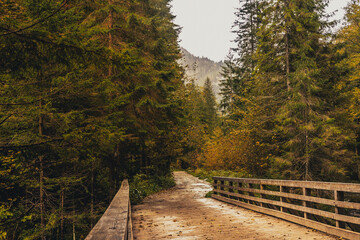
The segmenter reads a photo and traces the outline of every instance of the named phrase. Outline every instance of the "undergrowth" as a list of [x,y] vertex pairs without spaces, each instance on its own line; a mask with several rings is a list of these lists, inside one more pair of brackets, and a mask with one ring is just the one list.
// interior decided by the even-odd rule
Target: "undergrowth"
[[211,183],[213,183],[213,177],[216,176],[225,177],[244,178],[250,178],[253,176],[245,171],[241,171],[221,170],[209,170],[201,168],[197,168],[199,169],[187,169],[187,172],[194,176],[207,181]]
[[[212,184],[213,182],[213,177],[216,176],[226,177],[243,178],[247,178],[251,177],[251,175],[244,171],[240,171],[220,170],[210,170],[199,168],[195,169],[187,169],[186,171],[192,175],[199,178],[204,180]],[[210,191],[204,196],[208,198],[212,196],[213,192],[214,191]]]
[[172,174],[170,174],[166,176],[148,176],[144,174],[136,174],[130,182],[130,200],[132,205],[134,205],[138,204],[146,197],[154,193],[158,192],[162,190],[168,189],[175,186],[175,182],[174,178]]

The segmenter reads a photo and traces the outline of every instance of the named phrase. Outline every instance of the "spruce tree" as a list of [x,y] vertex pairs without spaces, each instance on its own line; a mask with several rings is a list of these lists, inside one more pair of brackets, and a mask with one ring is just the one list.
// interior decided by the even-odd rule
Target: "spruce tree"
[[329,83],[324,77],[325,69],[329,70],[325,63],[328,45],[326,40],[328,36],[326,32],[331,23],[326,21],[325,7],[327,6],[327,1],[272,1],[263,9],[264,13],[259,33],[259,46],[257,54],[258,63],[257,74],[257,93],[258,104],[262,109],[259,120],[266,111],[266,115],[262,124],[269,134],[265,142],[272,145],[273,152],[280,146],[277,156],[273,157],[275,169],[280,167],[282,177],[301,179],[323,179],[332,174],[341,176],[342,170],[333,157],[334,151],[329,145],[334,138],[341,139],[337,126],[331,123],[329,113],[330,106],[324,92],[325,82]]
[[233,48],[228,58],[225,62],[225,66],[222,73],[223,79],[221,82],[221,94],[223,98],[220,105],[224,112],[230,113],[233,118],[244,118],[243,114],[235,114],[235,112],[242,112],[246,111],[247,105],[247,100],[250,96],[250,92],[253,84],[253,74],[256,64],[254,56],[256,51],[258,42],[257,33],[260,21],[259,14],[260,14],[259,1],[255,0],[245,0],[238,3],[242,6],[235,12],[236,19],[233,26],[233,33],[237,34],[234,41],[237,45],[237,47]]
[[217,118],[217,105],[211,82],[209,78],[207,78],[204,85],[203,92],[204,110],[203,117],[208,129],[208,132],[211,133],[215,127],[216,126]]

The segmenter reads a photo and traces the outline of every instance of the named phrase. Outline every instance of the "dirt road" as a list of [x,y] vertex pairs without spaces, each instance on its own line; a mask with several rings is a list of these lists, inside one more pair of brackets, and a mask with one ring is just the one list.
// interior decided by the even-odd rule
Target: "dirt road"
[[174,174],[177,185],[171,189],[151,196],[145,199],[141,205],[134,206],[132,215],[133,219],[134,239],[140,240],[155,239],[166,239],[191,240],[200,239],[225,240],[229,239],[254,240],[284,239],[289,240],[301,239],[306,240],[334,240],[336,239],[325,234],[294,224],[261,214],[204,197],[206,193],[212,189],[210,185],[206,182],[198,179],[184,172],[175,172]]

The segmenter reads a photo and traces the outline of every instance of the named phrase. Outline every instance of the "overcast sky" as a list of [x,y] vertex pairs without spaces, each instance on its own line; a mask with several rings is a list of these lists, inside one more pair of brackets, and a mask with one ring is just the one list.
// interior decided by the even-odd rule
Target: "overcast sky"
[[[235,19],[234,14],[235,10],[238,6],[239,0],[172,0],[172,11],[174,15],[176,15],[175,23],[182,27],[182,31],[180,35],[180,45],[195,55],[207,57],[215,61],[219,61],[224,60],[230,49],[234,44],[230,41],[234,39],[234,35],[230,31]],[[330,0],[329,12],[331,11],[338,10],[335,19],[342,19],[344,13],[343,9],[350,0]]]

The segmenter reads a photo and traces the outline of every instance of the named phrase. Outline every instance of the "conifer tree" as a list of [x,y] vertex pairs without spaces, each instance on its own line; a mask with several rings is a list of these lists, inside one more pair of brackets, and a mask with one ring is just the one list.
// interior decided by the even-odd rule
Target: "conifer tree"
[[114,1],[55,1],[19,2],[1,1],[0,44],[0,76],[1,80],[0,95],[1,102],[0,109],[0,179],[3,184],[0,189],[0,235],[15,239],[49,239],[84,238],[113,196],[122,179],[142,172],[159,176],[168,173],[170,163],[178,154],[173,147],[177,145],[172,128],[176,123],[175,111],[180,111],[177,105],[171,100],[172,94],[180,84],[181,73],[176,61],[179,56],[176,28],[172,22],[168,1],[162,0],[152,2]]
[[[281,146],[278,152],[278,156],[273,158],[277,169],[280,165],[285,166],[281,171],[287,178],[300,178],[309,180],[318,178],[323,179],[332,174],[341,175],[342,170],[333,157],[334,150],[329,147],[330,143],[340,130],[334,125],[330,123],[329,107],[327,99],[323,92],[326,80],[324,78],[325,69],[330,69],[326,65],[327,34],[326,30],[331,23],[326,21],[325,7],[327,6],[327,1],[272,1],[263,9],[264,15],[259,33],[259,46],[257,54],[258,63],[257,74],[257,85],[258,105],[263,107],[262,112],[268,114],[262,119],[273,119],[261,123],[270,134],[265,142],[271,144],[274,152],[278,145]],[[336,137],[341,140],[341,135]]]
[[246,99],[250,97],[250,93],[253,83],[253,74],[256,64],[254,56],[256,51],[258,42],[257,33],[260,21],[259,14],[259,0],[243,0],[245,1],[240,1],[241,7],[237,9],[235,14],[236,18],[233,28],[234,28],[233,33],[235,33],[236,37],[234,41],[238,47],[231,49],[232,53],[230,54],[225,62],[225,66],[222,73],[223,79],[221,83],[221,94],[223,98],[220,105],[223,110],[231,114],[234,119],[239,118],[244,118],[243,114],[235,114],[235,112],[245,112],[247,107]]
[[203,112],[204,111],[203,115],[204,121],[208,127],[208,130],[210,134],[216,126],[217,118],[217,105],[211,82],[209,78],[206,78],[203,90],[204,108]]
[[360,2],[357,0],[353,0],[347,5],[345,17],[346,24],[339,32],[337,36],[336,46],[338,50],[337,54],[337,68],[339,73],[337,77],[338,80],[335,86],[337,93],[336,97],[337,103],[342,104],[337,108],[337,112],[341,117],[341,124],[348,128],[348,149],[353,152],[354,156],[350,161],[344,161],[347,170],[347,174],[350,175],[352,179],[359,179],[360,177],[359,159],[360,153],[360,99],[359,70],[358,66],[359,60],[358,56],[359,52],[359,44],[357,40],[360,29],[358,23],[360,20]]

